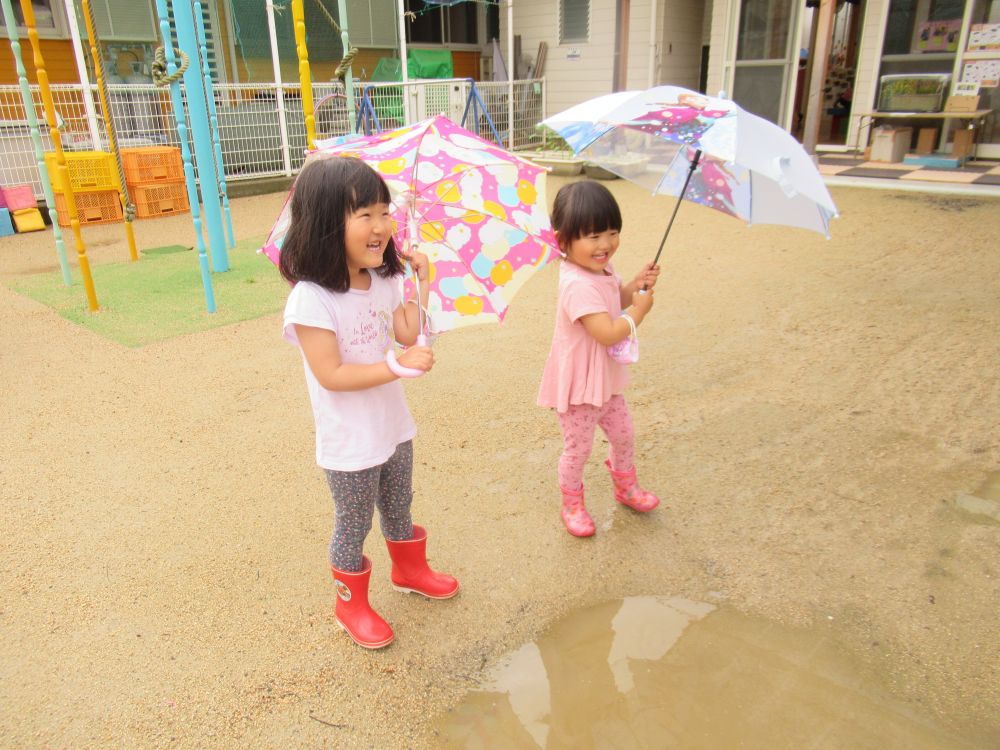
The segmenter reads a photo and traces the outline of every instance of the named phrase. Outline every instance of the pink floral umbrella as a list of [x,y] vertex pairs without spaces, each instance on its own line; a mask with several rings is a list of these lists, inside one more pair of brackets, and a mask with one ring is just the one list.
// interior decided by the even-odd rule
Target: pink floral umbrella
[[[343,156],[359,158],[374,168],[385,180],[392,194],[397,246],[404,257],[413,249],[427,254],[430,263],[429,331],[434,334],[466,325],[502,320],[516,291],[556,254],[556,240],[549,220],[545,195],[545,170],[469,132],[441,116],[402,128],[365,137],[347,136],[318,142],[306,160]],[[262,250],[276,264],[290,220],[290,195]],[[407,275],[405,294],[412,295],[412,276]]]

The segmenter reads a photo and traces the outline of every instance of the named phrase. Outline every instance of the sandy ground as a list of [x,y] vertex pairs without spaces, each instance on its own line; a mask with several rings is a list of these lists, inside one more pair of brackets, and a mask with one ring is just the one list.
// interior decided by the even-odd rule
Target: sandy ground
[[[431,560],[464,584],[456,600],[432,602],[391,591],[385,548],[374,531],[367,549],[374,561],[372,600],[398,632],[393,646],[376,654],[354,647],[334,625],[326,549],[332,512],[323,476],[313,464],[312,427],[298,353],[279,339],[279,315],[130,350],[74,326],[38,304],[0,287],[0,522],[0,706],[0,745],[7,747],[432,747],[428,718],[456,702],[491,660],[537,635],[555,618],[577,607],[627,595],[666,594],[715,601],[795,627],[820,628],[932,719],[994,747],[1000,744],[999,525],[960,512],[952,504],[999,468],[1000,201],[841,189],[833,195],[842,212],[831,241],[799,230],[753,227],[689,204],[682,208],[669,245],[653,314],[641,328],[642,356],[629,393],[639,437],[640,476],[670,504],[645,518],[615,507],[596,447],[585,481],[600,533],[589,541],[570,538],[560,525],[553,469],[561,446],[554,417],[532,403],[551,334],[557,268],[548,266],[518,295],[505,326],[457,331],[439,339],[434,373],[406,387],[418,425],[414,517],[429,528]],[[672,204],[615,181],[626,219],[618,269],[630,274],[654,251]],[[51,232],[0,240],[0,279],[56,267]],[[240,238],[266,233],[283,197],[272,195],[234,201],[234,224]],[[189,217],[176,217],[137,224],[143,247],[194,240]],[[92,263],[126,258],[120,226],[88,229]]]

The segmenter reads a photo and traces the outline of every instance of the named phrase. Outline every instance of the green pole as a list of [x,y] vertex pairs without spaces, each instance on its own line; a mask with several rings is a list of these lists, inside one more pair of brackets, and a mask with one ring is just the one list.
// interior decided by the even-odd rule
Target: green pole
[[[352,70],[352,66],[348,65],[344,78],[344,82],[349,124],[350,130],[352,134],[357,132],[356,128],[355,115],[356,110],[355,105]],[[348,17],[346,0],[338,0],[338,6],[339,24],[341,28],[341,36],[343,52],[346,55],[350,49],[348,30]]]
[[68,263],[62,234],[57,215],[54,196],[48,171],[44,158],[44,152],[35,107],[22,57],[16,18],[9,0],[1,0],[6,28],[15,60],[22,99],[34,146],[36,160],[46,202],[49,212],[60,266],[64,283],[68,286],[72,286],[72,279]]

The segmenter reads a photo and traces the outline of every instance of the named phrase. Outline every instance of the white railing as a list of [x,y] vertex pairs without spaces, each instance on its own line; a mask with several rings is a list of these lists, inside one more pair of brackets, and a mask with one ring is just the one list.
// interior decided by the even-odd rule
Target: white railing
[[[504,82],[475,82],[475,87],[483,106],[478,120],[466,112],[473,84],[466,79],[412,81],[403,83],[355,83],[355,112],[349,117],[342,84],[313,84],[317,139],[346,134],[357,119],[357,111],[374,112],[375,117],[363,120],[371,126],[376,118],[382,129],[404,125],[408,107],[410,123],[441,113],[475,132],[489,140],[520,149],[537,141],[536,124],[544,118],[544,79],[514,81],[514,132],[508,133],[508,84]],[[272,84],[219,84],[214,87],[224,170],[228,181],[292,174],[301,167],[307,142],[299,85],[282,86],[286,133],[281,132],[276,85]],[[151,85],[114,84],[109,86],[109,104],[120,146],[180,145],[168,91]],[[0,85],[0,185],[32,183],[37,197],[43,195],[33,145],[18,86]],[[77,151],[109,148],[103,118],[88,122],[82,85],[52,85],[52,92],[64,148]],[[45,150],[52,149],[38,87],[31,87]],[[101,111],[95,84],[90,87],[96,113]],[[92,132],[97,132],[101,143],[93,143]]]

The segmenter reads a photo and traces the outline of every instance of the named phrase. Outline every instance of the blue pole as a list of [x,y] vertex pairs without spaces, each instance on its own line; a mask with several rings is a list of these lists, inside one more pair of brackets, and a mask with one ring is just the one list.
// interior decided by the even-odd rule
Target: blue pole
[[[191,64],[185,72],[183,77],[189,111],[203,207],[213,271],[217,273],[229,270],[229,262],[224,237],[219,199],[219,188],[213,163],[214,155],[202,73],[196,64]],[[195,63],[199,57],[194,18],[190,0],[175,0],[172,5],[179,48]],[[169,44],[170,37],[168,33],[165,37],[165,46]]]
[[22,57],[16,20],[9,0],[2,0],[2,9],[7,31],[14,56],[25,114],[29,125],[45,199],[48,207],[60,266],[64,283],[68,286],[72,286],[72,279],[67,259],[64,242],[58,220],[50,178],[44,159],[44,152],[35,107]]
[[219,128],[210,69],[208,64],[206,35],[202,10],[202,3],[198,0],[194,1],[194,15],[196,23],[199,46],[203,69],[204,81],[210,119],[211,132],[215,157],[215,163],[222,201],[226,225],[227,247],[232,249],[235,243],[224,167]]
[[[180,81],[176,79],[169,84],[172,103],[180,144],[186,180],[186,184],[196,238],[199,263],[208,313],[216,312],[216,307],[206,248],[203,236],[198,193],[189,145]],[[156,0],[158,19],[163,40],[168,75],[173,75],[177,69],[171,38],[167,5],[167,0]]]

